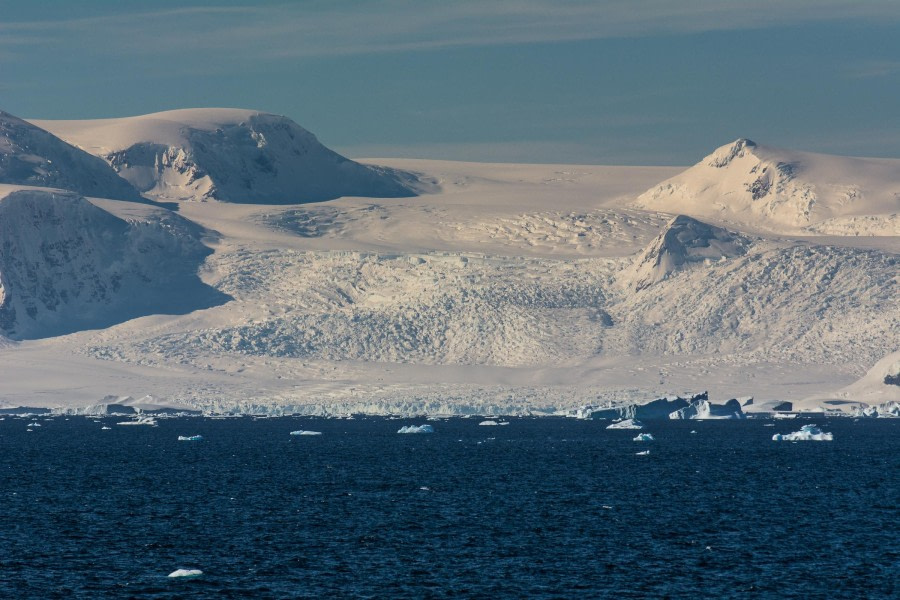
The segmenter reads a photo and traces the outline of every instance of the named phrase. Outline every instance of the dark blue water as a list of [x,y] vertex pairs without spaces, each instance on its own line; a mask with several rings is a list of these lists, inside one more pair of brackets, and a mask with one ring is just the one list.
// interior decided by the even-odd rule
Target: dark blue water
[[[54,419],[26,432],[29,421],[6,417],[0,427],[0,598],[362,597],[635,598],[892,598],[900,594],[900,420],[818,420],[818,424],[835,435],[835,442],[773,443],[772,433],[798,430],[800,422],[668,422],[652,423],[655,443],[633,443],[634,431],[605,431],[606,423],[556,419],[512,419],[510,426],[479,427],[475,419],[438,422],[432,435],[397,435],[400,425],[423,421],[280,419],[166,419],[156,428],[116,426],[106,432],[88,418]],[[203,577],[191,581],[165,577],[179,567],[203,569]],[[290,437],[297,428],[323,431],[322,437]],[[178,435],[204,434],[203,442],[178,442]],[[650,456],[634,455],[650,447]]]

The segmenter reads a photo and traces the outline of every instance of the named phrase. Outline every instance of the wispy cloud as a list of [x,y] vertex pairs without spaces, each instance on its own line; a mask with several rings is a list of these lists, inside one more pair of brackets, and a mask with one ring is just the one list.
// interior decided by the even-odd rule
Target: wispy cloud
[[844,71],[846,76],[852,79],[868,79],[890,77],[900,75],[900,61],[880,60],[870,60],[861,62],[848,66]]
[[64,46],[75,37],[90,41],[95,51],[167,56],[185,52],[213,52],[224,58],[253,60],[410,51],[460,46],[478,46],[563,41],[662,34],[685,34],[717,30],[748,29],[818,21],[860,19],[900,21],[900,3],[893,0],[749,0],[745,2],[723,2],[719,0],[692,0],[676,3],[666,0],[609,0],[605,1],[559,0],[421,2],[412,0],[354,1],[341,2],[334,0],[280,4],[249,2],[243,6],[199,6],[52,21],[0,22],[0,47],[12,53],[25,52],[29,45],[44,44]]

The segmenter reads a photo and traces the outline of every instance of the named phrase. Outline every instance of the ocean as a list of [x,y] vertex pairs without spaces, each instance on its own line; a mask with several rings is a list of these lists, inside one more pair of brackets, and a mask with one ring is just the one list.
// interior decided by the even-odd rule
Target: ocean
[[[478,418],[433,421],[434,433],[399,435],[400,426],[425,423],[424,419],[210,418],[160,419],[158,427],[115,426],[121,417],[6,418],[0,423],[0,598],[897,598],[900,594],[900,420],[851,419],[646,422],[656,441],[634,442],[636,431],[605,429],[609,422],[553,418],[511,418],[506,426],[480,427]],[[811,421],[835,435],[832,442],[773,442],[772,434],[790,432]],[[203,570],[198,578],[167,578],[178,568]],[[290,436],[291,430],[321,430],[322,436]],[[203,435],[203,441],[178,441],[178,436]]]

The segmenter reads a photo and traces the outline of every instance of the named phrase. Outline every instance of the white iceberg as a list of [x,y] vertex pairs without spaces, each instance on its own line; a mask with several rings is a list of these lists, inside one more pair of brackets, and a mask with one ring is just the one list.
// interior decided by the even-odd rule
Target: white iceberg
[[317,436],[322,435],[322,432],[317,431],[305,430],[298,430],[290,432],[290,436]]
[[645,456],[650,454],[650,451],[648,450],[644,450],[646,451],[637,452],[636,455],[637,456]]
[[200,441],[204,440],[202,435],[194,435],[192,436],[178,436],[178,441]]
[[402,434],[434,433],[434,429],[432,425],[424,424],[426,425],[417,426],[413,425],[401,427],[397,433]]
[[499,422],[492,420],[486,420],[481,422],[477,425],[482,426],[497,426]]
[[824,432],[812,423],[801,427],[800,431],[787,434],[776,434],[772,436],[773,441],[833,441],[833,434],[829,432]]
[[169,578],[195,578],[204,575],[202,571],[198,569],[177,569],[168,575]]
[[638,442],[643,442],[654,441],[655,439],[653,435],[649,433],[640,433],[632,440]]
[[111,428],[107,426],[103,426],[102,428],[101,426],[101,430],[111,430]]
[[621,421],[615,422],[609,425],[606,429],[642,429],[644,424],[635,419],[626,419]]

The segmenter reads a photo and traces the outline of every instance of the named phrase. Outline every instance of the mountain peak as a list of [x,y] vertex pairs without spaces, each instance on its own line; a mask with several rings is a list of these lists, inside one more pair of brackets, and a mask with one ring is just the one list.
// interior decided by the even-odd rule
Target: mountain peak
[[719,261],[740,256],[746,253],[749,240],[725,229],[707,224],[685,215],[677,215],[670,221],[659,235],[645,248],[634,264],[631,280],[635,290],[640,290],[667,278],[673,273],[692,263],[711,261]]
[[717,168],[727,167],[735,158],[742,158],[747,154],[752,154],[752,148],[756,148],[756,143],[749,139],[745,138],[740,138],[730,144],[724,145],[718,149],[706,159],[707,165]]
[[328,200],[343,196],[382,197],[406,197],[418,195],[418,180],[414,174],[359,164],[323,146],[314,135],[287,117],[255,111],[238,109],[184,109],[126,118],[85,121],[35,121],[40,125],[104,159],[123,177],[149,197],[159,200],[216,200],[228,202],[285,204]]

